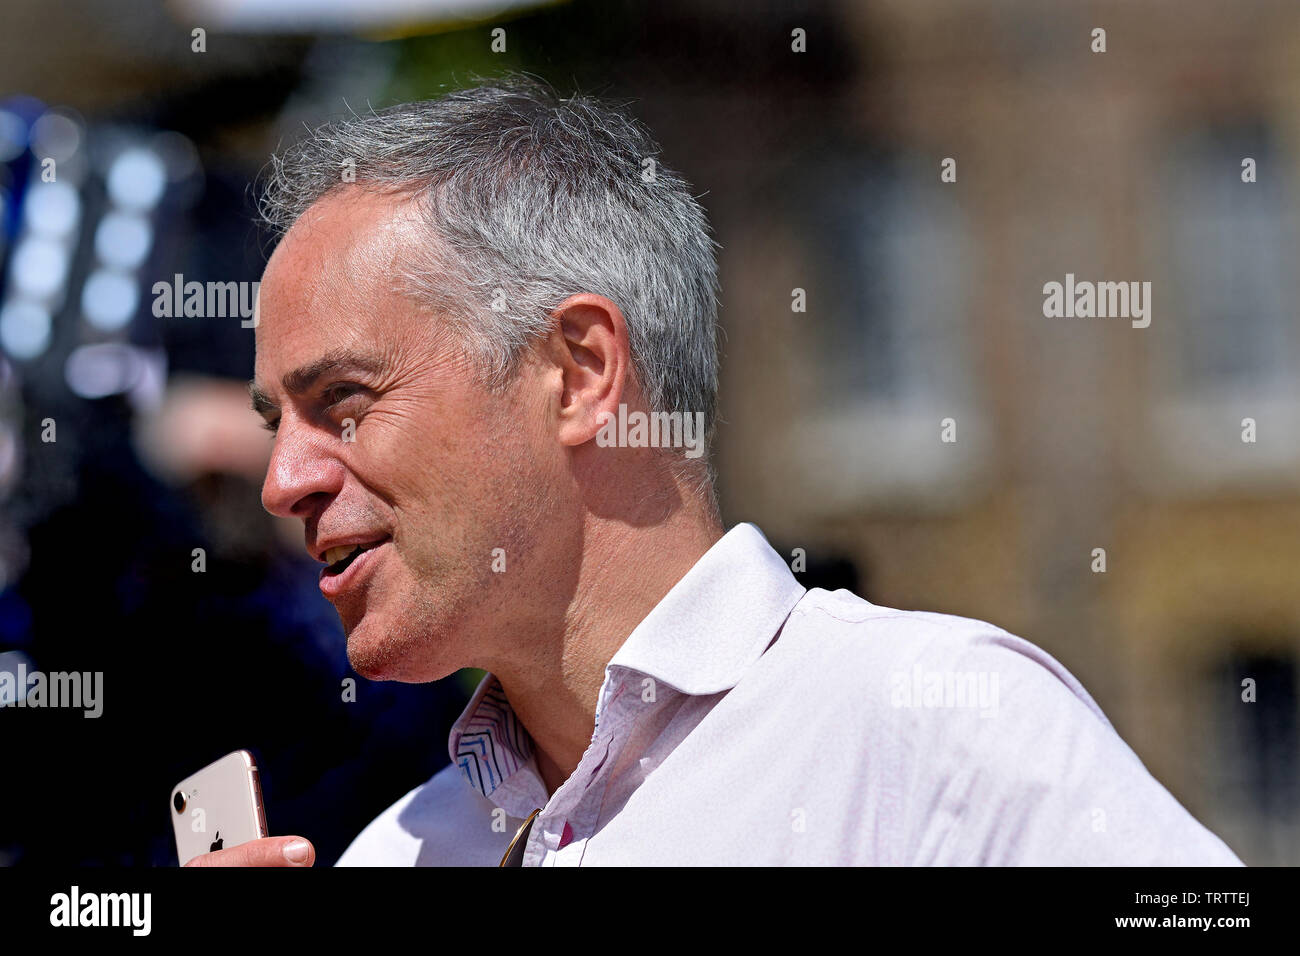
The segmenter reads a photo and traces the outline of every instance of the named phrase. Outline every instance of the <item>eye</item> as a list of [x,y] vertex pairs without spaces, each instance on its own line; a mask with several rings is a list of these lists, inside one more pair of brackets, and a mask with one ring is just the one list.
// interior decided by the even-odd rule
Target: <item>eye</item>
[[277,417],[275,420],[264,420],[261,427],[274,435],[278,430],[279,419]]
[[339,383],[326,388],[322,395],[327,407],[332,407],[351,397],[361,391],[361,386],[349,383]]

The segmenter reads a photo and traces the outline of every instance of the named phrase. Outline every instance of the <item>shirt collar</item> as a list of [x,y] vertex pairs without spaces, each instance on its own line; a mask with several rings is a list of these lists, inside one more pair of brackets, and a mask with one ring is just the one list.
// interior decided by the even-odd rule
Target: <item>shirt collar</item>
[[[611,672],[619,669],[641,673],[689,695],[714,694],[735,687],[747,669],[764,653],[805,591],[756,526],[743,522],[726,533],[673,587],[632,632],[606,667],[605,690],[611,685]],[[449,735],[449,753],[471,787],[488,797],[533,756],[533,741],[515,715],[497,678],[487,673]]]
[[756,526],[743,522],[724,535],[661,600],[634,630],[608,664],[607,671],[617,667],[639,672],[691,695],[713,694],[734,687],[745,671],[763,654],[805,591]]
[[449,750],[452,761],[459,767],[471,788],[486,796],[490,795],[531,758],[534,749],[532,740],[506,699],[501,683],[493,674],[487,673],[479,684],[462,714],[454,724],[449,737]]

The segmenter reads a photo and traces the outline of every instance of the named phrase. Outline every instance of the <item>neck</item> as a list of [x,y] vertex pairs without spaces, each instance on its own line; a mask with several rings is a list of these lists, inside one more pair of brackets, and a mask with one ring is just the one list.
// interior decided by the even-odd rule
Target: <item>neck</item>
[[584,520],[578,582],[561,624],[550,634],[528,634],[526,656],[497,662],[492,668],[517,716],[534,740],[538,767],[549,794],[554,792],[575,770],[591,740],[598,697],[607,664],[631,632],[724,533],[712,511],[681,508],[657,524],[638,524],[608,519],[589,513]]

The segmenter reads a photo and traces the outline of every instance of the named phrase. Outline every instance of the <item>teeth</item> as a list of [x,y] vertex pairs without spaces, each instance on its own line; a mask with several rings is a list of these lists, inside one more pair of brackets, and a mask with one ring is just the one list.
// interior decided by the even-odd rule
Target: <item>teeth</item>
[[333,564],[345,558],[353,552],[358,546],[354,545],[332,547],[324,553],[324,559],[326,564]]

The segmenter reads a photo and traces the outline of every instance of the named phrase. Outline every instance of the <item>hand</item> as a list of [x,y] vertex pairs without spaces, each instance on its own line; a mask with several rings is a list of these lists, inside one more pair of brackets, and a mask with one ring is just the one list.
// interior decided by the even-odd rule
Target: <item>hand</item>
[[303,838],[294,836],[282,836],[257,839],[243,844],[200,855],[187,862],[184,866],[207,867],[309,867],[314,864],[315,852],[311,843]]

